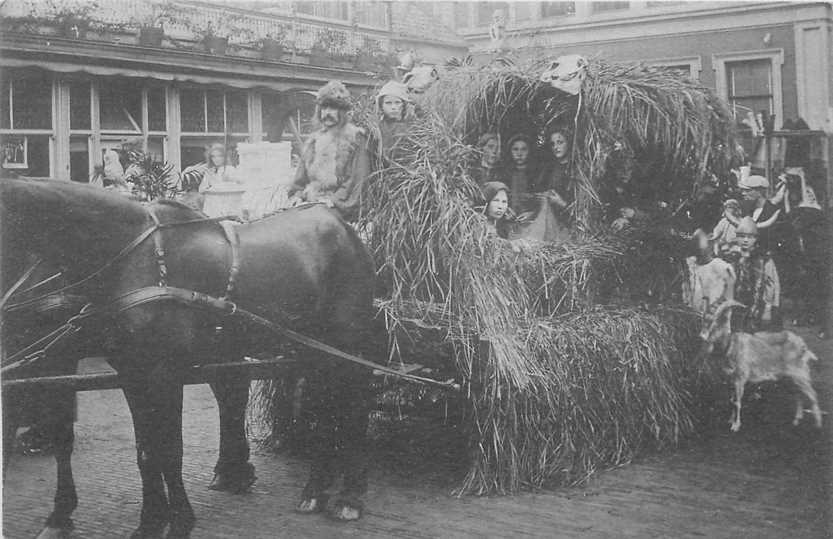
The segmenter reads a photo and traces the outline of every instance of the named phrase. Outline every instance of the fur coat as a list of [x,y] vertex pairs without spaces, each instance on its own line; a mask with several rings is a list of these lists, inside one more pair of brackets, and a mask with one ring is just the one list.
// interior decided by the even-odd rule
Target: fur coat
[[288,192],[291,195],[300,193],[300,198],[305,201],[330,203],[347,220],[354,220],[359,214],[363,185],[370,173],[370,160],[368,152],[367,137],[362,129],[348,122],[345,127],[319,130],[310,136],[304,147],[293,184]]

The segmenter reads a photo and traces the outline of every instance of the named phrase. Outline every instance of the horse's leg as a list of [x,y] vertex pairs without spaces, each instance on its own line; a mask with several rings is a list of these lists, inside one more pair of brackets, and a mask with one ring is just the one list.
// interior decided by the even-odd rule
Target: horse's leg
[[255,481],[254,467],[249,461],[249,446],[245,429],[245,414],[248,401],[249,379],[240,375],[221,378],[209,384],[218,403],[220,422],[220,454],[214,470],[215,474],[209,486],[210,489],[241,493],[246,491]]
[[187,538],[194,526],[195,517],[184,487],[182,473],[183,448],[182,429],[182,416],[183,386],[163,383],[155,392],[153,400],[157,407],[158,427],[155,431],[156,435],[155,445],[159,450],[159,460],[162,473],[167,486],[170,510],[170,526],[167,538]]
[[163,531],[170,518],[170,511],[162,477],[162,468],[158,452],[156,430],[159,426],[157,412],[154,408],[155,404],[148,393],[147,387],[134,380],[124,386],[123,391],[132,415],[136,442],[137,461],[142,483],[142,507],[139,528],[132,534],[131,539],[140,539],[161,537]]
[[349,521],[358,519],[362,516],[363,504],[360,499],[367,491],[368,456],[366,439],[371,403],[369,388],[369,373],[360,367],[342,366],[338,381],[334,386],[332,397],[339,406],[336,411],[335,443],[338,450],[336,467],[344,474],[343,487],[337,498],[331,501],[328,507],[328,515],[338,520]]
[[309,360],[316,368],[316,372],[308,377],[307,390],[309,394],[307,416],[313,425],[309,434],[309,449],[312,454],[310,477],[302,493],[301,500],[295,510],[300,513],[313,513],[323,511],[327,503],[327,496],[325,492],[333,483],[338,472],[336,464],[336,448],[334,436],[338,404],[333,398],[332,377],[326,372],[333,368],[333,364],[320,355]]
[[53,511],[47,519],[46,524],[47,529],[62,530],[68,530],[72,528],[71,516],[77,505],[77,495],[72,472],[71,462],[74,440],[75,392],[71,390],[60,389],[50,392],[44,411],[46,415],[45,420],[42,424],[47,440],[53,449],[57,467],[57,480]]

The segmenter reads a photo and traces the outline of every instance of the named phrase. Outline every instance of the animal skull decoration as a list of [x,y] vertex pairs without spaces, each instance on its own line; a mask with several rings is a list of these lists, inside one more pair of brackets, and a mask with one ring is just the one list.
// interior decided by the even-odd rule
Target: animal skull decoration
[[550,63],[549,67],[541,74],[540,81],[548,83],[553,87],[572,95],[577,95],[580,93],[582,84],[586,76],[586,72],[588,64],[587,60],[583,57],[579,55],[565,55],[558,58]]
[[435,66],[429,65],[421,65],[415,67],[409,72],[404,75],[402,81],[408,88],[412,92],[417,93],[421,93],[428,89],[436,80],[439,80],[439,71]]

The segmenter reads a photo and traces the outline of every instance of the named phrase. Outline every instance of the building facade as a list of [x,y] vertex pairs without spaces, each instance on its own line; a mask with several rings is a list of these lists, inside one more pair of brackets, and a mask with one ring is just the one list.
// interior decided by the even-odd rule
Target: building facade
[[375,1],[325,2],[160,2],[132,0],[69,1],[6,0],[0,7],[0,133],[5,157],[3,167],[28,176],[87,181],[107,149],[120,149],[126,141],[179,168],[204,160],[204,148],[212,142],[275,141],[291,136],[283,131],[289,105],[299,106],[292,116],[301,132],[309,131],[314,99],[310,93],[332,78],[343,81],[355,92],[365,91],[390,78],[397,51],[416,49],[425,61],[441,62],[446,56],[462,54],[466,47],[451,29],[434,38],[413,22],[431,18],[416,4],[401,5]]
[[614,61],[637,61],[678,70],[716,90],[734,112],[747,150],[751,153],[755,145],[748,126],[742,122],[750,111],[774,114],[776,131],[790,125],[800,117],[810,129],[806,133],[818,166],[825,168],[826,193],[833,193],[833,174],[830,157],[833,128],[833,9],[830,2],[697,2],[631,0],[627,1],[528,2],[443,2],[434,6],[466,41],[475,57],[496,54],[488,31],[498,9],[505,19],[505,48],[518,54],[544,54],[554,57],[566,54],[578,54]]

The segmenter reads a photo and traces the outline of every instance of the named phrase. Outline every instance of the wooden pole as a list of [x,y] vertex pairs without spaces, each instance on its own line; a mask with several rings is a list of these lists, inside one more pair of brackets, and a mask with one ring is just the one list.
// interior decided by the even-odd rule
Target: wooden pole
[[[271,360],[233,362],[192,367],[185,372],[182,379],[184,385],[189,385],[207,383],[219,376],[227,376],[231,373],[240,374],[245,374],[251,379],[271,379],[285,374],[288,369],[297,364],[296,360],[279,357]],[[8,389],[25,386],[41,386],[72,388],[78,391],[113,389],[121,388],[123,383],[123,377],[115,372],[96,373],[39,377],[5,380],[1,381],[3,389]]]

